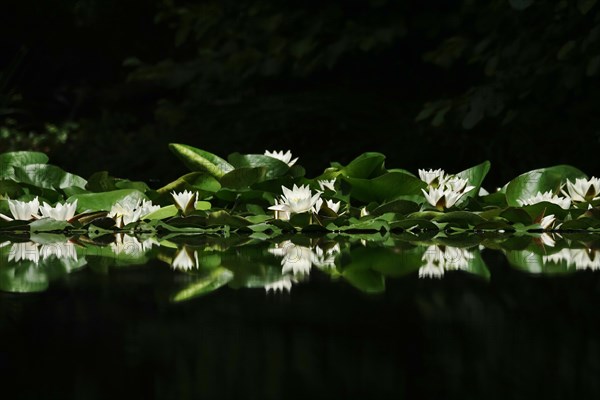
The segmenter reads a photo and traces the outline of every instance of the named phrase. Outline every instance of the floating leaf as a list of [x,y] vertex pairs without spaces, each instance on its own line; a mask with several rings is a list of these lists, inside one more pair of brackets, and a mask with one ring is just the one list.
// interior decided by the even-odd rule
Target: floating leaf
[[71,203],[78,200],[77,209],[78,212],[96,211],[110,211],[113,205],[120,203],[124,205],[134,205],[141,200],[146,199],[146,196],[140,191],[133,189],[122,189],[113,191],[100,193],[88,193],[75,195],[68,198],[67,202]]
[[386,158],[384,154],[373,152],[366,152],[356,158],[341,170],[341,174],[346,177],[365,179],[378,176],[385,172],[384,166],[385,158]]
[[585,174],[577,168],[567,165],[559,165],[551,167],[533,170],[520,175],[508,183],[503,189],[505,191],[508,204],[514,207],[520,207],[518,200],[523,200],[534,196],[539,192],[543,193],[550,190],[554,193],[559,193],[561,185],[568,179],[574,182],[576,178],[586,178]]
[[226,161],[219,157],[211,153],[188,145],[171,143],[168,148],[192,171],[205,171],[219,180],[225,173],[229,172],[235,168]]
[[31,164],[27,165],[14,167],[15,181],[47,189],[59,189],[71,187],[78,187],[84,189],[87,183],[86,180],[78,176],[67,172],[56,166],[43,164]]
[[285,175],[291,168],[284,162],[276,158],[270,156],[257,154],[251,154],[243,155],[239,153],[232,153],[228,158],[228,160],[236,169],[241,168],[252,168],[261,167],[265,169],[265,179],[274,179]]
[[351,197],[363,202],[367,202],[375,201],[380,203],[397,199],[401,197],[406,197],[423,196],[421,190],[426,187],[426,183],[419,179],[410,175],[399,172],[389,172],[375,178],[374,179],[344,178],[351,186]]

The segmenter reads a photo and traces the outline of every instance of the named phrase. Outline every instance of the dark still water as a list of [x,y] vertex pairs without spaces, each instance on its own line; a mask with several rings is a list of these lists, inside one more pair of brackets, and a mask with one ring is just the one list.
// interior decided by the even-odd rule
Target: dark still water
[[406,237],[289,238],[285,239],[196,237],[148,238],[121,237],[63,238],[49,236],[8,239],[0,246],[0,378],[3,394],[19,399],[99,399],[127,397],[153,399],[305,399],[310,398],[533,399],[600,398],[600,273],[596,271],[596,238],[588,236],[565,238],[461,237],[427,239]]

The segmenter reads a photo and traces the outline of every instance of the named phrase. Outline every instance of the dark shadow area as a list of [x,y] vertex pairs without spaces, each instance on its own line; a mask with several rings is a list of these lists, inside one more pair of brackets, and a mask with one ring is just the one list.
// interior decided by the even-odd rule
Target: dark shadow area
[[496,186],[529,169],[565,163],[572,164],[592,175],[596,172],[599,134],[597,117],[600,19],[595,1],[563,2],[510,0],[480,4],[469,1],[393,2],[384,0],[280,3],[268,0],[220,1],[132,1],[64,0],[50,3],[30,0],[6,6],[0,16],[0,150],[33,149],[49,152],[57,165],[86,177],[99,169],[132,179],[165,181],[181,174],[166,146],[169,142],[185,142],[223,156],[233,152],[262,152],[266,149],[291,149],[312,176],[318,174],[332,161],[346,162],[366,150],[386,153],[389,167],[416,168],[442,167],[453,173],[487,159],[493,163],[487,186]]

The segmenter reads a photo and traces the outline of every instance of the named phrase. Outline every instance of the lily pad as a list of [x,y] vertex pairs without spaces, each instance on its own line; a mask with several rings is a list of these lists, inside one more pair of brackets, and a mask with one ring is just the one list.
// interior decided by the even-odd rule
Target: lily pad
[[233,166],[223,159],[211,153],[188,145],[173,143],[169,144],[169,148],[191,171],[205,171],[219,180],[225,173],[229,172],[235,168]]

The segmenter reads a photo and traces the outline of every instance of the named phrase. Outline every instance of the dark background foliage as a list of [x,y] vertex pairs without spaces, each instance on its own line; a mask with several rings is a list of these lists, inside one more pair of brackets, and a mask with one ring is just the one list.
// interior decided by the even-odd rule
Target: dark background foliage
[[412,169],[437,166],[453,172],[488,159],[493,163],[487,186],[499,185],[525,170],[563,163],[573,164],[593,176],[600,173],[596,156],[600,138],[598,71],[600,67],[600,7],[595,0],[550,1],[536,0],[495,0],[487,2],[434,0],[423,2],[376,0],[318,1],[218,0],[197,2],[177,0],[63,0],[47,1],[26,0],[3,6],[0,23],[0,150],[37,149],[50,153],[53,162],[84,176],[105,169],[118,176],[160,182],[184,172],[165,146],[170,142],[184,142],[224,156],[234,151],[262,153],[265,149],[291,149],[314,176],[332,161],[346,162],[366,150],[386,153],[388,166]]

